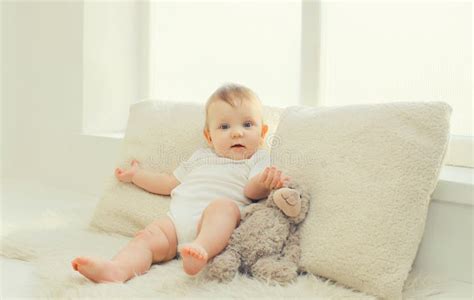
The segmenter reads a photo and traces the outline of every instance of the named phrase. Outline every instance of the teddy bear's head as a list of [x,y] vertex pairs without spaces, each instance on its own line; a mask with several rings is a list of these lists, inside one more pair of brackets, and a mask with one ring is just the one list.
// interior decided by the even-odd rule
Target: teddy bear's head
[[274,190],[270,193],[265,203],[267,206],[279,208],[288,218],[292,223],[296,225],[302,222],[305,218],[309,208],[310,196],[302,187],[293,182],[289,182],[284,186],[282,188]]

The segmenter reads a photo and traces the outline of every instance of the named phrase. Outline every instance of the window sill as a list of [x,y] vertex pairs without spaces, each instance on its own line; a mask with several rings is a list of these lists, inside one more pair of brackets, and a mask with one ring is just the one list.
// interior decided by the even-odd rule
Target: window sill
[[81,136],[86,137],[105,138],[110,139],[115,139],[119,140],[123,139],[123,138],[125,134],[124,132],[83,132],[81,135]]
[[[435,201],[454,203],[474,206],[474,169],[472,168],[453,166],[444,166],[441,171],[437,186],[432,195],[432,199]],[[111,139],[117,141],[122,140],[124,136],[124,132],[113,133],[101,132],[95,132],[93,133],[82,133],[81,135],[85,137],[90,137],[107,139]]]
[[432,200],[438,201],[454,203],[473,206],[474,204],[474,169],[472,168],[453,166],[444,166],[439,177],[438,184],[432,195]]

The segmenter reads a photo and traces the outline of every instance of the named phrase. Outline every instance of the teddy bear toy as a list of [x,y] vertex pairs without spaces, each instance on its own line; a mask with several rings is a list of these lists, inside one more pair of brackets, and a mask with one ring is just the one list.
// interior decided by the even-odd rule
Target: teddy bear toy
[[299,242],[299,226],[305,218],[309,207],[310,197],[302,188],[291,182],[283,187],[272,191],[266,199],[249,205],[242,210],[240,225],[235,229],[225,250],[211,260],[206,268],[205,275],[208,279],[223,282],[231,281],[235,275],[239,271],[271,284],[276,284],[284,285],[296,279],[301,252]]

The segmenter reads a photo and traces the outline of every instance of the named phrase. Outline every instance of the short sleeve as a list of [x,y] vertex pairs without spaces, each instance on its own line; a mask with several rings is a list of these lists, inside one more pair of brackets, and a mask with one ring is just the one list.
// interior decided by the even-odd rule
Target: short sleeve
[[261,172],[267,167],[271,165],[270,155],[268,151],[269,150],[261,149],[253,156],[255,156],[255,160],[254,164],[251,169],[248,178],[250,179]]
[[181,162],[178,166],[173,172],[173,174],[177,180],[181,183],[182,183],[185,178],[189,173],[192,170],[194,163],[197,159],[202,153],[204,149],[198,149],[198,150],[194,152],[188,160]]

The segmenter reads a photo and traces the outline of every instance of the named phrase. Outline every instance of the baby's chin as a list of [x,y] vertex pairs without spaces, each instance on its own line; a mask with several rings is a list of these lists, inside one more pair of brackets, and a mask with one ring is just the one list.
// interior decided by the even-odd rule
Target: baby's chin
[[257,150],[241,149],[229,149],[228,151],[224,151],[221,153],[217,152],[218,155],[222,157],[228,158],[234,160],[242,160],[251,158],[252,156],[256,151]]

